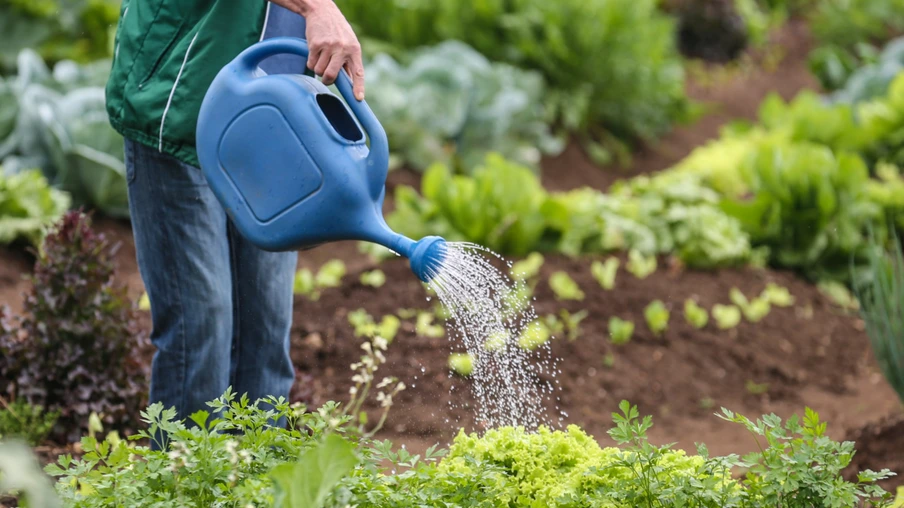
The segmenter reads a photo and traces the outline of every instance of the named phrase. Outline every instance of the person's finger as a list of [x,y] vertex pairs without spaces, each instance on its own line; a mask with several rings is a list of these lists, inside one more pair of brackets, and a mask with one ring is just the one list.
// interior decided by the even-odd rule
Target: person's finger
[[[333,84],[346,61],[344,55],[340,52],[336,52],[331,55],[328,65],[322,75],[322,82],[327,85]],[[322,63],[322,59],[318,64]]]
[[314,68],[315,74],[319,76],[324,76],[332,57],[334,53],[329,50],[323,50],[320,54]]
[[364,68],[360,51],[357,51],[352,53],[347,66],[348,71],[353,83],[354,95],[358,101],[363,101],[365,94],[365,89]]
[[306,65],[308,69],[316,72],[315,68],[320,57],[322,51],[320,46],[311,45],[309,48],[309,53],[307,63]]

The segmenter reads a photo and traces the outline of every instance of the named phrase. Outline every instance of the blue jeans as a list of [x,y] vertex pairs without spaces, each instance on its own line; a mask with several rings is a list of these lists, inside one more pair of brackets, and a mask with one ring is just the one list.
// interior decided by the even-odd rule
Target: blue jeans
[[219,397],[231,386],[238,395],[247,394],[251,402],[270,395],[287,397],[294,380],[294,369],[289,354],[293,299],[293,278],[297,261],[297,252],[272,253],[260,250],[240,236],[206,182],[201,170],[139,143],[126,139],[125,152],[130,210],[138,264],[150,301],[153,326],[151,338],[157,350],[153,359],[149,402],[162,402],[165,408],[175,407],[181,420],[202,409],[213,412],[205,403]]

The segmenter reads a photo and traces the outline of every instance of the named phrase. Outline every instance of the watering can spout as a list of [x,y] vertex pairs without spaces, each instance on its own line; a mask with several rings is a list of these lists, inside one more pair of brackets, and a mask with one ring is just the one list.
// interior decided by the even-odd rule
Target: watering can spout
[[439,272],[447,256],[447,242],[439,236],[427,236],[417,242],[403,235],[394,232],[386,226],[380,233],[369,240],[385,247],[409,259],[409,265],[412,271],[422,282],[427,283],[434,279]]

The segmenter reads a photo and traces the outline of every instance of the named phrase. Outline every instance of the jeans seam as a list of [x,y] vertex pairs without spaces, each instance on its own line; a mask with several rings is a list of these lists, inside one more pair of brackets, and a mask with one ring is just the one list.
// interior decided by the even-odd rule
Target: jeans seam
[[235,390],[238,390],[238,380],[240,368],[241,351],[240,322],[240,308],[239,285],[237,278],[238,272],[238,262],[237,258],[238,248],[236,244],[236,233],[227,219],[226,229],[230,252],[230,262],[232,287],[233,313],[233,328],[232,339],[234,346],[234,351],[231,352],[230,359],[230,363],[236,365],[235,371],[230,383]]

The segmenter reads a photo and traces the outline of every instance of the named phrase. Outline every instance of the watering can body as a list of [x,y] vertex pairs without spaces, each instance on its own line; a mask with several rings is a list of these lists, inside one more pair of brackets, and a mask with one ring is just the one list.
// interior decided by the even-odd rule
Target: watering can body
[[[418,243],[392,231],[386,224],[382,212],[389,158],[388,144],[385,132],[366,103],[355,99],[351,82],[343,70],[337,78],[336,85],[345,103],[316,78],[293,74],[266,75],[259,67],[261,61],[277,54],[293,54],[306,57],[308,52],[306,40],[289,37],[277,37],[262,41],[245,50],[219,72],[202,101],[196,133],[198,156],[202,170],[212,190],[241,234],[260,248],[271,251],[282,251],[303,249],[334,241],[357,240],[378,243],[410,259],[415,273],[424,281],[432,267],[417,264],[435,264],[445,243],[437,237],[428,237]],[[431,251],[427,259],[416,259],[416,251]]]

